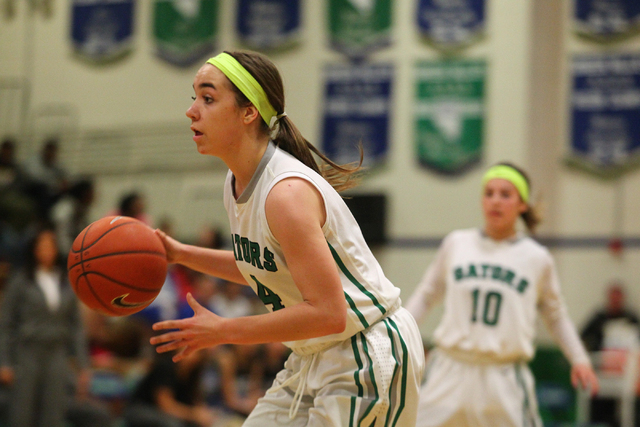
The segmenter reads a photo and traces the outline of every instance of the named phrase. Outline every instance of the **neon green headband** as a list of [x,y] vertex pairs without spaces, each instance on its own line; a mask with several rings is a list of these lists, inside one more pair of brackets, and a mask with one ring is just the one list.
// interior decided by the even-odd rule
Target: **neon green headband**
[[489,181],[497,178],[506,180],[510,182],[515,186],[524,202],[527,203],[529,198],[529,187],[525,178],[522,174],[512,167],[505,165],[497,165],[490,168],[485,174],[483,178],[483,187]]
[[249,100],[258,110],[264,121],[270,126],[271,120],[277,113],[268,100],[267,96],[263,89],[253,76],[232,56],[224,52],[216,56],[209,59],[207,62],[217,67]]

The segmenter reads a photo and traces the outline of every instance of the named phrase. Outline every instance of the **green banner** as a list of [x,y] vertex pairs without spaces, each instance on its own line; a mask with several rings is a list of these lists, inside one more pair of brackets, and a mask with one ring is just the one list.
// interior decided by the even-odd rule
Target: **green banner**
[[362,57],[378,49],[389,45],[392,17],[392,0],[329,0],[329,29],[332,48],[352,57]]
[[486,62],[482,60],[444,60],[440,61],[419,62],[416,66],[415,122],[414,126],[417,153],[420,164],[441,173],[459,174],[481,160],[484,122],[484,98],[486,67]]
[[153,31],[157,56],[172,64],[182,67],[187,67],[199,62],[203,62],[214,52],[218,28],[218,0],[192,0],[188,1],[170,0],[155,0],[153,15]]

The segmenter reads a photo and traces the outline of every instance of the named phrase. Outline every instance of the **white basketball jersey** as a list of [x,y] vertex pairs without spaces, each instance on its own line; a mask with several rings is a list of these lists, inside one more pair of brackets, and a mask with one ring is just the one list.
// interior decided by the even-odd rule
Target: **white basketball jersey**
[[285,178],[296,177],[312,183],[323,197],[326,214],[326,221],[323,228],[325,238],[338,268],[348,308],[347,326],[343,333],[286,343],[290,348],[305,351],[317,347],[324,347],[330,343],[342,341],[376,322],[392,308],[399,305],[400,289],[396,287],[385,277],[381,268],[368,247],[357,223],[341,197],[324,178],[295,158],[270,142],[262,159],[248,186],[236,201],[233,195],[233,175],[229,170],[224,189],[224,199],[229,219],[236,262],[241,273],[269,310],[274,311],[303,302],[301,295],[289,272],[280,244],[273,236],[267,223],[265,212],[265,200],[274,185]]
[[588,360],[575,330],[568,316],[561,294],[554,263],[548,250],[530,238],[520,234],[512,239],[496,241],[487,237],[478,229],[452,231],[444,240],[433,263],[429,267],[421,283],[408,304],[408,309],[420,320],[426,310],[444,296],[444,313],[440,323],[434,333],[434,340],[439,347],[452,352],[497,362],[509,362],[529,359],[533,356],[537,314],[540,313],[571,362]]

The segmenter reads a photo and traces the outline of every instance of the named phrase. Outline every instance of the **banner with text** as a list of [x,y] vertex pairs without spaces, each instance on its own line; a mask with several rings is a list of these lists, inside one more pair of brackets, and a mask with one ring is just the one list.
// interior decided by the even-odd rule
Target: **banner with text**
[[181,67],[187,67],[204,61],[212,56],[217,42],[218,23],[218,0],[156,0],[153,9],[153,34],[157,56],[169,63]]
[[445,2],[437,0],[418,0],[417,20],[418,30],[427,42],[437,48],[445,51],[459,49],[473,43],[482,37],[485,31],[485,0],[468,0],[449,2]]
[[249,49],[263,51],[286,49],[298,43],[300,38],[300,0],[239,0],[237,6],[237,31],[240,42]]
[[374,51],[389,45],[391,41],[390,37],[392,18],[392,0],[329,0],[328,4],[330,43],[332,48],[354,58],[362,58]]
[[71,37],[75,53],[81,58],[96,63],[110,62],[119,59],[132,51],[134,27],[134,0],[74,0],[71,4],[72,9],[71,24]]
[[482,60],[445,60],[418,62],[416,68],[415,119],[414,126],[417,155],[421,165],[441,173],[450,174],[458,174],[480,161],[482,154],[484,119],[484,107],[486,71],[486,62]]
[[360,157],[359,144],[362,144],[364,151],[364,164],[369,167],[379,164],[386,159],[388,147],[393,71],[392,64],[331,64],[325,68],[325,97],[323,127],[322,150],[330,158],[340,164],[358,161]]
[[572,62],[573,91],[572,96],[571,146],[568,160],[570,164],[579,166],[600,176],[607,177],[615,177],[627,170],[640,164],[640,55],[606,54],[575,55]]
[[639,33],[640,31],[640,0],[575,0],[574,8],[574,23],[577,34],[599,41],[604,42],[626,38]]

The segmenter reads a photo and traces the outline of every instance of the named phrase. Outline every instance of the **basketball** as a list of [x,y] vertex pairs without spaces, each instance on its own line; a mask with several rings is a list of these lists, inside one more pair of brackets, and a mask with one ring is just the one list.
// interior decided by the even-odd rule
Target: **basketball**
[[164,283],[167,272],[166,252],[163,243],[150,227],[135,218],[120,216],[109,216],[96,221],[87,226],[76,238],[68,255],[67,269],[72,287],[79,299],[89,308],[110,316],[123,316],[132,314],[145,308],[156,298]]

